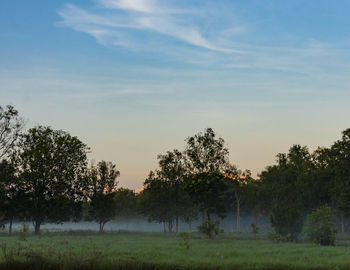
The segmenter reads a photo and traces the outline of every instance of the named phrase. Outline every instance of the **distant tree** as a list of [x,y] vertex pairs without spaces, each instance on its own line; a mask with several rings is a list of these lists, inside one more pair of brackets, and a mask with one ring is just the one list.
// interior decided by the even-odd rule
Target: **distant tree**
[[260,179],[265,190],[265,194],[269,196],[271,211],[271,222],[277,233],[285,236],[289,235],[293,240],[297,239],[302,227],[304,215],[307,209],[307,202],[309,197],[306,183],[307,184],[312,175],[312,171],[313,165],[310,153],[306,147],[302,147],[299,145],[293,145],[290,149],[288,154],[277,154],[277,165],[269,166],[260,174]]
[[134,217],[137,213],[137,200],[136,195],[134,191],[126,188],[120,188],[115,191],[114,196],[115,205],[116,211],[116,216],[121,218],[125,218]]
[[[217,138],[215,133],[211,128],[207,128],[203,133],[199,133],[186,139],[187,144],[184,152],[186,165],[188,174],[188,178],[186,186],[186,190],[199,209],[202,213],[202,226],[208,223],[206,220],[210,221],[210,215],[214,213],[222,216],[225,211],[223,206],[224,188],[223,189],[224,183],[223,176],[229,165],[229,152],[225,145],[223,138]],[[213,227],[208,224],[208,228]],[[209,201],[212,205],[208,205]],[[217,195],[217,201],[215,198]]]
[[215,132],[211,128],[207,128],[204,133],[199,133],[186,139],[187,145],[185,151],[185,157],[187,166],[190,174],[207,173],[224,172],[229,162],[228,161],[229,152],[225,145],[225,141],[221,138],[216,138]]
[[194,201],[198,207],[201,212],[205,215],[207,221],[211,221],[211,216],[214,214],[220,217],[224,217],[227,210],[226,200],[227,201],[226,195],[227,185],[224,175],[219,172],[215,172],[213,173],[204,173],[196,174],[187,180],[186,186],[186,190]]
[[337,209],[340,215],[341,219],[341,231],[344,232],[344,217],[349,216],[350,214],[349,208],[350,200],[350,134],[350,128],[342,132],[342,138],[334,143],[327,152],[328,155],[327,160],[328,169],[331,175],[331,182],[329,188],[329,190],[333,207]]
[[32,128],[26,133],[20,136],[17,150],[14,156],[15,161],[19,171],[19,184],[20,188],[24,193],[28,200],[27,204],[23,206],[33,222],[36,234],[40,232],[40,226],[46,221],[60,222],[69,218],[71,212],[83,199],[85,187],[82,175],[86,168],[88,147],[77,138],[72,136],[68,133],[60,130],[54,130],[49,127],[37,126],[39,127]]
[[96,167],[92,165],[88,172],[89,193],[90,207],[89,215],[89,219],[94,220],[99,223],[99,228],[100,232],[103,232],[106,223],[114,218],[116,213],[116,208],[115,195],[117,188],[118,183],[117,178],[120,174],[115,165],[110,162],[100,161]]
[[9,222],[9,233],[13,232],[12,231],[12,226],[14,218],[18,218],[22,215],[24,215],[24,211],[23,207],[26,203],[25,199],[25,195],[19,184],[18,177],[16,174],[16,169],[13,163],[12,163],[4,159],[0,164],[0,179],[1,201],[1,211],[3,215],[3,222]]
[[165,155],[158,155],[159,165],[159,170],[157,170],[157,175],[164,181],[168,182],[168,188],[170,193],[168,197],[168,203],[172,205],[171,209],[174,216],[176,229],[175,229],[177,234],[178,230],[179,218],[181,218],[189,224],[194,217],[195,219],[195,213],[196,209],[190,197],[184,188],[185,184],[185,178],[187,177],[187,173],[184,156],[181,152],[176,149],[172,151],[168,151]]
[[139,194],[138,199],[140,212],[144,215],[147,216],[150,221],[155,221],[161,223],[168,223],[168,228],[169,232],[173,232],[173,222],[176,216],[177,208],[172,199],[174,195],[174,190],[170,182],[163,179],[157,174],[151,171],[148,176],[144,183],[144,187],[143,191]]
[[0,105],[0,159],[10,154],[24,126],[24,122],[22,118],[18,116],[18,112],[12,105],[7,105],[5,109]]
[[227,192],[231,202],[234,202],[236,206],[236,229],[239,233],[240,229],[240,220],[241,206],[242,202],[248,194],[247,195],[248,188],[248,184],[255,180],[251,176],[251,172],[248,170],[242,171],[238,169],[234,166],[230,166],[226,171],[224,175],[227,182],[228,188]]

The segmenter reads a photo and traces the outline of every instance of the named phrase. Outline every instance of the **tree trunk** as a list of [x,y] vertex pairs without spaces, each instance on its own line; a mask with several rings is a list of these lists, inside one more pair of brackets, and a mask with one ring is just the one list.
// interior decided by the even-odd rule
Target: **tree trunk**
[[341,233],[344,233],[345,229],[344,231],[344,216],[345,215],[341,214]]
[[236,228],[237,232],[240,232],[240,199],[237,193],[235,193],[237,208],[237,226]]
[[172,233],[173,232],[172,228],[173,226],[171,218],[168,222],[169,228],[169,232]]
[[207,219],[209,223],[210,221],[210,216],[208,211],[206,213],[207,215]]
[[35,234],[40,234],[40,230],[41,222],[39,221],[35,221]]
[[164,221],[163,224],[163,232],[166,233],[166,225]]
[[100,233],[103,233],[104,232],[104,228],[105,222],[101,221],[100,221],[99,225],[99,229]]
[[9,234],[13,233],[12,232],[13,217],[14,216],[11,216],[9,220]]
[[189,232],[193,232],[192,231],[191,221],[190,220],[188,224],[189,226]]
[[178,217],[177,215],[176,220],[176,233],[178,233],[179,226]]

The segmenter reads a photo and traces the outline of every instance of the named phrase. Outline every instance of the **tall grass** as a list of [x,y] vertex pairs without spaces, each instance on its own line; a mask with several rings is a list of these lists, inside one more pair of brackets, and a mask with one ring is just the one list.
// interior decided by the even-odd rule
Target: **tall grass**
[[311,244],[279,243],[273,243],[265,239],[255,240],[251,239],[243,240],[244,234],[227,234],[213,240],[203,238],[199,235],[192,235],[189,239],[190,248],[185,245],[183,236],[179,236],[167,234],[145,233],[107,233],[103,234],[80,232],[66,232],[64,233],[47,233],[40,236],[28,235],[26,241],[22,241],[16,236],[0,236],[0,269],[119,269],[214,269],[350,269],[350,248],[347,246],[350,242],[347,238],[341,241],[342,246],[328,247],[323,247]]

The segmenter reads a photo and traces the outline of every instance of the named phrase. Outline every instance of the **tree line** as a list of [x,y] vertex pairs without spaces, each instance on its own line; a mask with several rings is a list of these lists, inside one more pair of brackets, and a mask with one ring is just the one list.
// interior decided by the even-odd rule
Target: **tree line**
[[292,240],[298,239],[307,215],[327,204],[337,216],[341,231],[345,231],[346,219],[350,214],[350,129],[343,131],[342,137],[327,148],[319,148],[311,153],[306,146],[292,145],[288,152],[277,154],[275,164],[268,166],[254,179],[249,170],[240,170],[229,161],[229,151],[223,139],[217,136],[211,128],[187,138],[184,150],[174,149],[158,156],[158,168],[150,172],[144,182],[142,191],[136,194],[133,190],[118,187],[117,178],[121,175],[114,163],[103,161],[90,165],[87,158],[90,148],[76,137],[64,131],[42,126],[33,127],[24,132],[24,124],[16,109],[12,106],[0,107],[0,203],[1,219],[3,224],[8,223],[10,233],[13,220],[26,220],[32,222],[36,233],[40,233],[40,226],[46,222],[59,222],[85,219],[98,222],[101,232],[107,222],[118,216],[144,216],[150,220],[164,224],[164,230],[178,232],[180,221],[188,223],[190,231],[193,220],[200,220],[202,225],[197,228],[210,236],[220,231],[220,220],[232,212],[236,216],[235,223],[237,231],[241,230],[240,219],[242,211],[255,216],[257,221],[262,217],[269,217],[272,226],[277,234],[288,237]]

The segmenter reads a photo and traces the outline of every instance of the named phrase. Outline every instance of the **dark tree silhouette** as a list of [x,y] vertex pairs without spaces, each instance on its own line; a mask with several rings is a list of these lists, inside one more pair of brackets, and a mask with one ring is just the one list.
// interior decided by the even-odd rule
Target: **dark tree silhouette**
[[73,205],[82,201],[85,188],[83,178],[83,173],[87,164],[87,155],[88,147],[77,138],[72,136],[68,133],[60,130],[54,130],[49,127],[39,126],[31,129],[20,137],[18,149],[15,155],[15,159],[20,173],[19,179],[20,183],[20,187],[24,192],[29,201],[25,207],[26,210],[33,222],[35,229],[35,233],[39,233],[41,224],[48,220],[54,222],[58,222],[69,218],[69,211],[73,209]]

